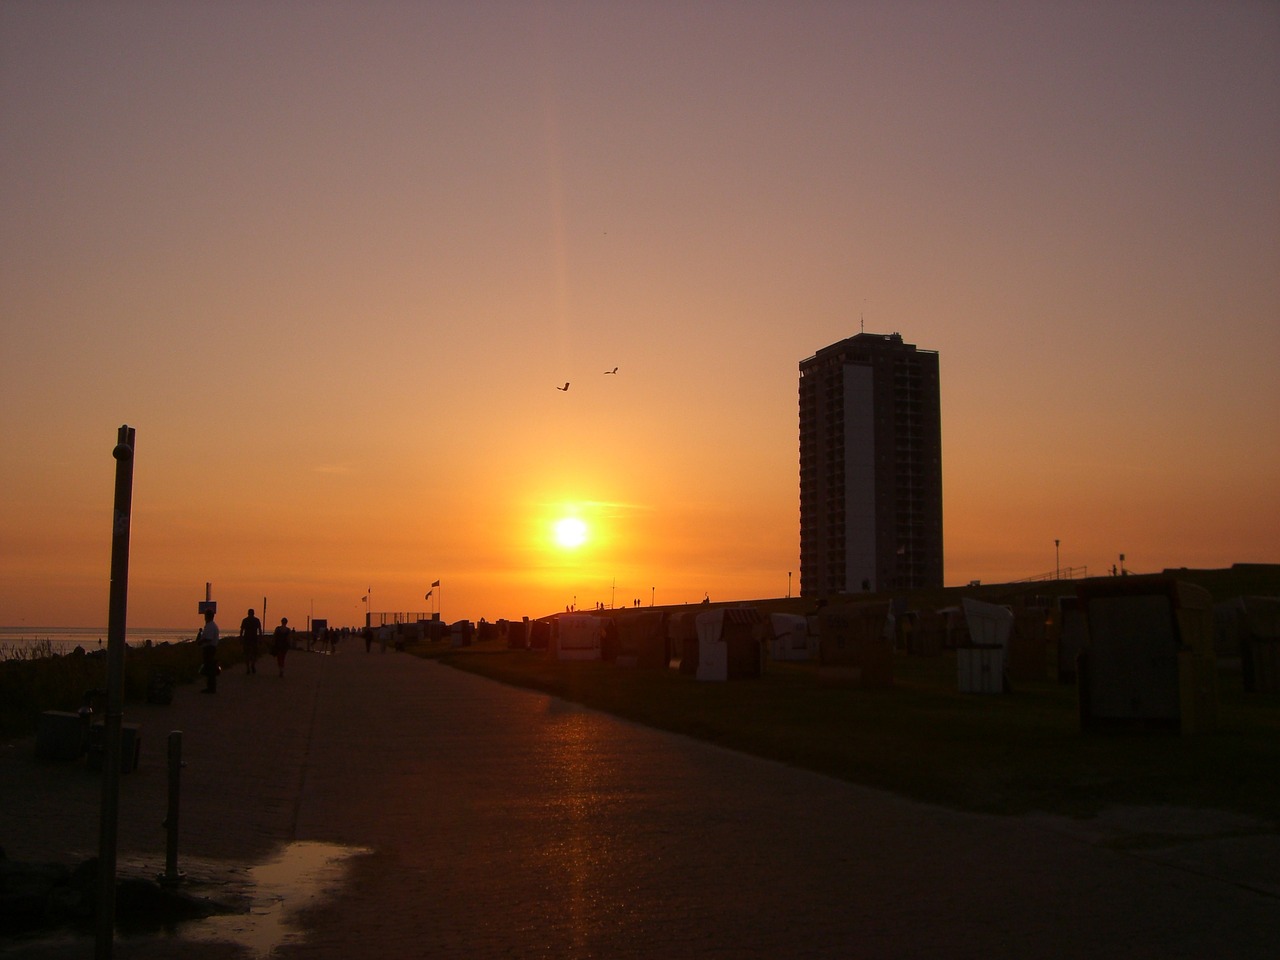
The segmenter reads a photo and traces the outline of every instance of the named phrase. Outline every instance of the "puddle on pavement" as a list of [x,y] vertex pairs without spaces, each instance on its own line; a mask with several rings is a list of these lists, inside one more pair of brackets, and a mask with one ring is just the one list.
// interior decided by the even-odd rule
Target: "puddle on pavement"
[[[238,904],[242,912],[216,914],[208,918],[163,924],[153,932],[126,932],[118,928],[115,942],[128,956],[130,943],[161,941],[172,944],[176,955],[183,943],[228,944],[239,947],[257,960],[267,960],[280,945],[304,943],[307,933],[300,925],[299,913],[331,897],[344,880],[350,859],[373,852],[368,849],[305,840],[287,845],[272,860],[256,865],[190,859],[183,864],[191,871],[181,889],[196,897],[210,896],[225,905]],[[52,931],[6,942],[0,938],[0,954],[20,960],[58,960],[88,956],[92,951],[93,936],[87,931]],[[121,866],[141,876],[145,874],[146,861],[123,861]]]
[[298,913],[320,902],[343,880],[349,859],[372,852],[365,848],[346,847],[327,843],[305,841],[289,844],[274,860],[247,868],[250,912],[217,916],[181,925],[176,932],[177,938],[190,942],[213,942],[232,943],[247,949],[260,958],[266,958],[278,947],[287,943],[301,943],[306,933],[296,925]]

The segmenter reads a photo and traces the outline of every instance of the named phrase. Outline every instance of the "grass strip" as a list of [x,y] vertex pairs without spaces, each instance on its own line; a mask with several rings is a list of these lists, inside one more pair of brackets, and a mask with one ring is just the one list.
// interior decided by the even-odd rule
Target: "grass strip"
[[1042,812],[1084,817],[1115,805],[1166,805],[1228,810],[1271,820],[1277,816],[1276,797],[1280,795],[1280,705],[1275,698],[1243,693],[1238,671],[1220,671],[1219,722],[1214,732],[1190,736],[1165,733],[1081,733],[1074,685],[1023,683],[1004,696],[959,693],[954,652],[935,658],[896,657],[893,687],[876,690],[822,685],[813,664],[769,662],[761,679],[708,684],[677,672],[621,668],[605,662],[559,662],[540,652],[509,650],[487,643],[465,648],[413,645],[410,651],[507,684],[543,692],[646,725],[951,808],[999,814]]

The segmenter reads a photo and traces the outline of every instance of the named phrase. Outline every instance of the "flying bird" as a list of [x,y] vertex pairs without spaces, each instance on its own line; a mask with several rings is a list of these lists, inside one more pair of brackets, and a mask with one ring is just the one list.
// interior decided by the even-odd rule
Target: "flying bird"
[[569,382],[566,382],[563,387],[556,387],[557,390],[563,391],[567,391],[569,388]]
[[615,366],[612,370],[606,371],[604,373],[605,375],[616,374],[619,368]]

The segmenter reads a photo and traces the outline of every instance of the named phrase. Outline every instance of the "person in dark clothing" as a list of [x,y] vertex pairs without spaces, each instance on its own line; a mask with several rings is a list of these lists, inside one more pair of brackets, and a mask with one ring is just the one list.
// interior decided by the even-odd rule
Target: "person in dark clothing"
[[242,641],[245,660],[245,674],[256,674],[256,661],[259,655],[259,639],[262,633],[262,625],[260,620],[256,617],[254,609],[250,608],[247,615],[242,621],[240,627],[240,637]]
[[282,618],[280,625],[275,628],[272,635],[272,650],[278,665],[279,676],[283,678],[286,658],[288,652],[292,645],[292,631],[288,626],[288,618]]

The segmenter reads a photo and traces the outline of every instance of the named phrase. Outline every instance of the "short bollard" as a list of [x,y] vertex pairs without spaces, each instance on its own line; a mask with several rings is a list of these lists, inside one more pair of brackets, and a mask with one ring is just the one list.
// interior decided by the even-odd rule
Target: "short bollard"
[[168,805],[166,818],[163,825],[166,829],[166,871],[159,879],[160,883],[166,885],[178,885],[183,879],[183,874],[178,870],[177,855],[179,820],[180,773],[182,765],[182,731],[170,731],[167,744],[168,760]]

